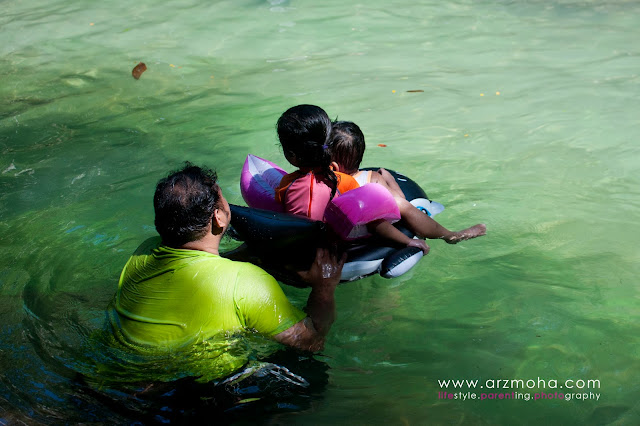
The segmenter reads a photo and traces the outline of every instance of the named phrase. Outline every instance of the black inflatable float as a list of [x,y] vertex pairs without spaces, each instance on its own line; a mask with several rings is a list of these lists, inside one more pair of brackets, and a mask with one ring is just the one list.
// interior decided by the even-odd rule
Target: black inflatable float
[[[247,261],[257,264],[283,282],[296,286],[305,286],[296,275],[295,271],[308,269],[315,256],[317,247],[333,247],[348,254],[341,276],[341,282],[352,281],[376,273],[386,278],[393,278],[402,275],[415,266],[423,255],[420,248],[390,245],[390,242],[373,237],[353,242],[337,241],[328,226],[322,222],[278,212],[235,205],[231,205],[232,218],[229,236],[244,243],[236,249],[222,254],[226,257]],[[435,215],[443,210],[444,206],[430,200],[420,186],[407,177],[389,169],[408,200],[426,214]],[[408,236],[413,237],[412,233],[399,222],[394,225]]]

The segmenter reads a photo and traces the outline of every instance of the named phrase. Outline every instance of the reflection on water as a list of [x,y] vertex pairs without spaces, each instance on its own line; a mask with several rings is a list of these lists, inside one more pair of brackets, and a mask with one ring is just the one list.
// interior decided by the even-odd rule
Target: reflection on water
[[[3,3],[0,31],[0,295],[0,423],[154,422],[196,420],[220,406],[233,406],[229,420],[297,422],[315,424],[355,423],[378,424],[636,424],[640,418],[637,384],[639,379],[638,250],[639,197],[638,98],[638,4],[629,1],[475,2],[346,4],[331,1],[313,5],[294,1],[227,3],[179,2],[111,2],[105,7],[62,0]],[[247,152],[286,165],[273,130],[280,112],[297,103],[318,103],[333,117],[358,122],[369,143],[363,164],[390,168],[408,175],[447,208],[437,219],[452,228],[485,221],[489,235],[453,246],[434,240],[430,254],[406,275],[392,281],[373,276],[337,288],[338,317],[322,357],[309,358],[261,340],[240,340],[234,350],[245,351],[247,361],[272,362],[311,384],[277,392],[267,386],[292,382],[267,380],[285,371],[276,368],[228,390],[186,375],[179,359],[136,358],[108,340],[105,315],[124,262],[140,242],[154,234],[151,195],[158,179],[187,160],[217,168],[224,193],[231,203],[241,204],[238,175]],[[599,379],[600,400],[481,402],[438,400],[439,379],[537,379]],[[284,288],[296,305],[304,306],[308,289]],[[131,69],[142,60],[148,67],[138,81],[131,76]],[[206,372],[206,368],[185,354],[190,371]]]
[[[56,294],[55,298],[33,294],[26,288],[24,295],[25,315],[21,325],[24,332],[24,341],[35,353],[25,359],[26,364],[18,366],[16,373],[27,370],[28,365],[41,364],[45,366],[37,376],[25,377],[9,374],[3,377],[15,386],[22,380],[25,387],[14,387],[11,403],[18,411],[27,412],[32,419],[40,421],[102,421],[107,417],[118,423],[136,420],[155,423],[204,421],[214,416],[222,423],[239,419],[260,418],[266,414],[306,410],[321,399],[327,383],[327,364],[312,357],[287,350],[277,351],[276,344],[258,337],[229,339],[224,344],[211,341],[198,343],[187,351],[167,354],[132,352],[113,339],[114,334],[108,329],[92,327],[81,318],[82,305],[88,302],[70,294]],[[217,355],[232,351],[234,358],[245,356],[247,365],[223,380],[214,378],[219,377]],[[35,399],[31,391],[24,390],[33,388],[42,390],[44,395]],[[16,353],[21,349],[4,347]],[[6,420],[12,420],[11,416],[2,416]],[[15,396],[22,397],[16,404]]]

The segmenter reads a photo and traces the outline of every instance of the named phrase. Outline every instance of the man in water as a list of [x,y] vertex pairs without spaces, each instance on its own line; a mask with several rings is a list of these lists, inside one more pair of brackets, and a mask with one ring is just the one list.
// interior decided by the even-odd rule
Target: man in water
[[[283,344],[306,351],[321,350],[335,317],[334,291],[339,281],[344,259],[339,259],[320,248],[311,268],[299,275],[312,286],[305,313],[291,304],[275,279],[257,266],[220,257],[219,248],[221,240],[230,223],[231,217],[230,207],[219,189],[215,172],[186,163],[185,167],[158,182],[154,198],[155,226],[160,236],[145,241],[130,258],[122,272],[110,317],[114,332],[130,346],[141,348],[159,348],[171,351],[197,343],[215,340],[222,341],[234,335],[256,333],[272,338]],[[239,369],[246,360],[238,360],[230,350],[221,350],[219,360],[221,377]]]

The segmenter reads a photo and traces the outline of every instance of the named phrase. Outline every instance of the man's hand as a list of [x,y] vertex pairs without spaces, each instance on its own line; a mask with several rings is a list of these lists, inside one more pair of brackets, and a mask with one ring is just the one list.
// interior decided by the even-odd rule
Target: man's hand
[[340,280],[342,269],[346,259],[345,253],[339,261],[335,254],[331,254],[327,249],[318,248],[315,259],[309,270],[299,272],[300,277],[311,285],[312,289],[307,302],[307,311],[308,317],[274,337],[278,342],[300,349],[310,351],[317,351],[323,349],[325,338],[336,316],[334,293],[336,287]]
[[336,255],[331,253],[328,249],[318,248],[316,253],[316,257],[308,271],[299,271],[298,274],[304,281],[310,284],[312,288],[321,287],[336,287],[340,280],[341,272],[346,259],[345,253],[339,261]]

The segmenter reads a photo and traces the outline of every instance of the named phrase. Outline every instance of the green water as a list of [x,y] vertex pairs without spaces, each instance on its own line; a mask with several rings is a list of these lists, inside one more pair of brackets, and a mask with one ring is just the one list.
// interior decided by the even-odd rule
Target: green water
[[[640,293],[638,289],[640,222],[639,76],[640,4],[632,1],[513,1],[395,2],[281,1],[199,2],[105,1],[98,6],[78,1],[14,1],[0,1],[0,295],[0,422],[133,421],[112,405],[101,405],[77,389],[74,373],[93,373],[87,337],[104,326],[104,310],[113,295],[121,267],[138,244],[154,234],[151,196],[157,180],[186,160],[215,167],[229,202],[240,204],[239,171],[248,152],[288,166],[276,143],[275,122],[284,109],[303,102],[321,105],[331,116],[358,122],[368,141],[365,166],[383,166],[406,173],[447,209],[436,219],[453,230],[484,221],[489,235],[453,246],[434,240],[430,254],[409,273],[393,281],[373,276],[337,289],[338,318],[321,359],[329,368],[327,386],[308,409],[275,414],[264,421],[307,424],[637,424],[640,420]],[[599,380],[599,400],[443,400],[438,380],[538,380]],[[309,291],[287,287],[286,292],[301,307]],[[141,60],[149,68],[136,82],[129,72]]]

